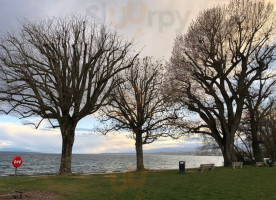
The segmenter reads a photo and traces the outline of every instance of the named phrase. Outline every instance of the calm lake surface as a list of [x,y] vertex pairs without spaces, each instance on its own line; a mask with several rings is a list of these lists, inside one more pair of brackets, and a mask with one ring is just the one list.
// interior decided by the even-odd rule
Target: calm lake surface
[[[83,174],[102,173],[121,172],[135,170],[136,162],[136,158],[135,154],[74,154],[72,160],[72,169],[73,173]],[[0,176],[14,176],[14,168],[12,164],[12,159],[16,156],[21,156],[23,160],[23,163],[17,172],[19,176],[29,176],[52,175],[58,173],[60,162],[60,154],[33,154],[7,153],[1,154],[0,152]],[[147,169],[155,170],[170,169],[178,169],[178,165],[179,161],[186,161],[186,168],[195,168],[204,163],[215,163],[216,166],[223,166],[223,156],[199,156],[177,155],[144,154],[144,164]]]

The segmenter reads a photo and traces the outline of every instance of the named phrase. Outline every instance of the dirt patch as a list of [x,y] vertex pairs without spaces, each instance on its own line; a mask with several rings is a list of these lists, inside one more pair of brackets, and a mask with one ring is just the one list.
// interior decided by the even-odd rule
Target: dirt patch
[[[60,198],[60,196],[54,193],[49,191],[35,190],[30,190],[32,191],[27,191],[22,194],[22,199],[27,200],[59,200]],[[6,194],[0,194],[0,200],[5,200],[14,199],[14,197],[12,193],[8,193]],[[16,196],[16,199],[20,199],[20,195],[18,193]]]

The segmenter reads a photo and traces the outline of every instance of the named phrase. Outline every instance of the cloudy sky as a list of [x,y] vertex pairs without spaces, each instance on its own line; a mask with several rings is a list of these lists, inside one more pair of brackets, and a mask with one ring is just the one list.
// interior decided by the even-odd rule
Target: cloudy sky
[[[11,30],[15,31],[18,25],[18,21],[24,19],[34,20],[54,16],[64,16],[73,14],[80,15],[85,15],[96,22],[103,23],[108,23],[129,39],[135,39],[135,47],[138,51],[142,49],[142,55],[149,55],[159,58],[168,59],[171,52],[174,39],[177,34],[185,32],[189,24],[198,14],[201,10],[215,5],[230,2],[227,0],[145,0],[105,0],[101,1],[97,0],[49,0],[45,1],[39,0],[0,0],[0,33],[2,34]],[[1,115],[0,118],[0,151],[22,151],[20,150],[53,153],[60,153],[61,149],[61,136],[58,129],[49,129],[46,125],[42,125],[40,129],[35,129],[31,126],[23,125],[24,122],[14,117]],[[94,133],[93,131],[99,122],[96,117],[90,116],[79,122],[76,133],[75,142],[73,150],[74,153],[107,153],[134,152],[134,141],[126,137],[126,134],[112,134],[105,136]],[[194,137],[187,139],[175,140],[163,138],[149,145],[144,146],[145,151],[151,152],[166,151],[191,151],[201,144],[199,138]],[[276,4],[276,0],[270,1]]]

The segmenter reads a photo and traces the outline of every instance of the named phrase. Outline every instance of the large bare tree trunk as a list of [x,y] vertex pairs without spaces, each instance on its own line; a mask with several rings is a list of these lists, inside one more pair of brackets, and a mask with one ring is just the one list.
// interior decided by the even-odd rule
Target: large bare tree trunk
[[234,137],[228,138],[230,137],[226,138],[226,142],[221,146],[224,160],[224,166],[227,167],[231,166],[232,164],[232,162],[236,161],[236,158],[234,150]]
[[61,127],[62,139],[62,146],[61,163],[59,173],[59,175],[68,175],[72,174],[71,165],[72,155],[72,151],[74,140],[76,124],[70,123],[71,122],[67,120],[65,121],[64,121]]
[[262,150],[260,146],[260,142],[259,141],[252,138],[252,143],[253,155],[255,159],[255,162],[263,162],[263,157]]
[[232,165],[232,162],[236,161],[234,154],[234,150],[229,148],[224,148],[223,152],[222,150],[224,161],[224,166],[227,167],[228,167]]
[[223,138],[216,136],[219,135],[218,130],[215,128],[213,128],[212,131],[218,133],[213,135],[215,136],[214,138],[218,145],[221,150],[224,160],[224,166],[227,167],[231,166],[232,164],[232,162],[236,161],[236,159],[234,147],[234,135],[236,134],[228,132],[228,134]]
[[228,148],[230,147],[227,148],[227,146],[230,146],[228,145],[224,148],[223,152],[224,164],[225,167],[228,167],[232,165],[233,158],[232,153],[233,155],[233,149]]
[[255,158],[255,162],[263,162],[263,157],[262,150],[260,146],[260,142],[258,136],[258,128],[256,126],[258,125],[251,124],[252,140],[252,147],[254,158]]
[[141,171],[145,170],[143,162],[143,149],[142,138],[142,134],[138,133],[137,135],[136,133],[136,144],[135,142],[136,150],[136,159],[137,171]]

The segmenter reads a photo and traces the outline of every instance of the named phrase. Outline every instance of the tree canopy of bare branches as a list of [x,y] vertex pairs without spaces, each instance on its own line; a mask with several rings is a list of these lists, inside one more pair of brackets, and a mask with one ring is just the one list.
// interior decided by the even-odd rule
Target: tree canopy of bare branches
[[132,132],[131,137],[135,140],[137,163],[137,170],[139,171],[144,170],[143,157],[143,145],[151,143],[163,136],[169,136],[170,134],[168,127],[172,120],[176,119],[176,113],[171,108],[166,106],[167,94],[162,94],[163,80],[163,67],[160,61],[153,62],[150,57],[145,57],[144,59],[136,61],[130,68],[126,70],[118,77],[122,82],[112,93],[109,97],[110,105],[104,108],[103,112],[106,117],[103,121],[110,122],[106,130],[106,132],[123,130]]
[[228,167],[235,158],[233,150],[235,134],[238,128],[242,115],[245,103],[245,99],[249,89],[256,80],[260,77],[260,73],[267,71],[275,57],[275,12],[272,4],[259,0],[232,0],[228,5],[215,7],[202,11],[197,18],[190,26],[187,33],[176,37],[172,54],[168,68],[168,79],[170,83],[168,86],[175,96],[175,102],[179,103],[198,115],[201,120],[198,124],[192,124],[186,127],[190,132],[205,134],[212,136],[218,144],[224,156],[224,165]]
[[94,113],[104,104],[106,99],[118,82],[114,77],[119,72],[131,66],[136,56],[131,57],[130,53],[132,42],[127,42],[114,31],[103,25],[96,25],[92,23],[86,18],[79,16],[70,16],[72,17],[54,18],[33,22],[26,21],[21,24],[18,33],[8,33],[1,38],[0,49],[1,81],[0,98],[2,102],[6,102],[2,110],[8,113],[13,113],[22,118],[26,118],[34,116],[40,116],[42,120],[48,120],[53,127],[60,127],[62,138],[62,152],[60,169],[59,174],[71,174],[71,161],[72,149],[74,141],[75,131],[78,121],[86,116]]

